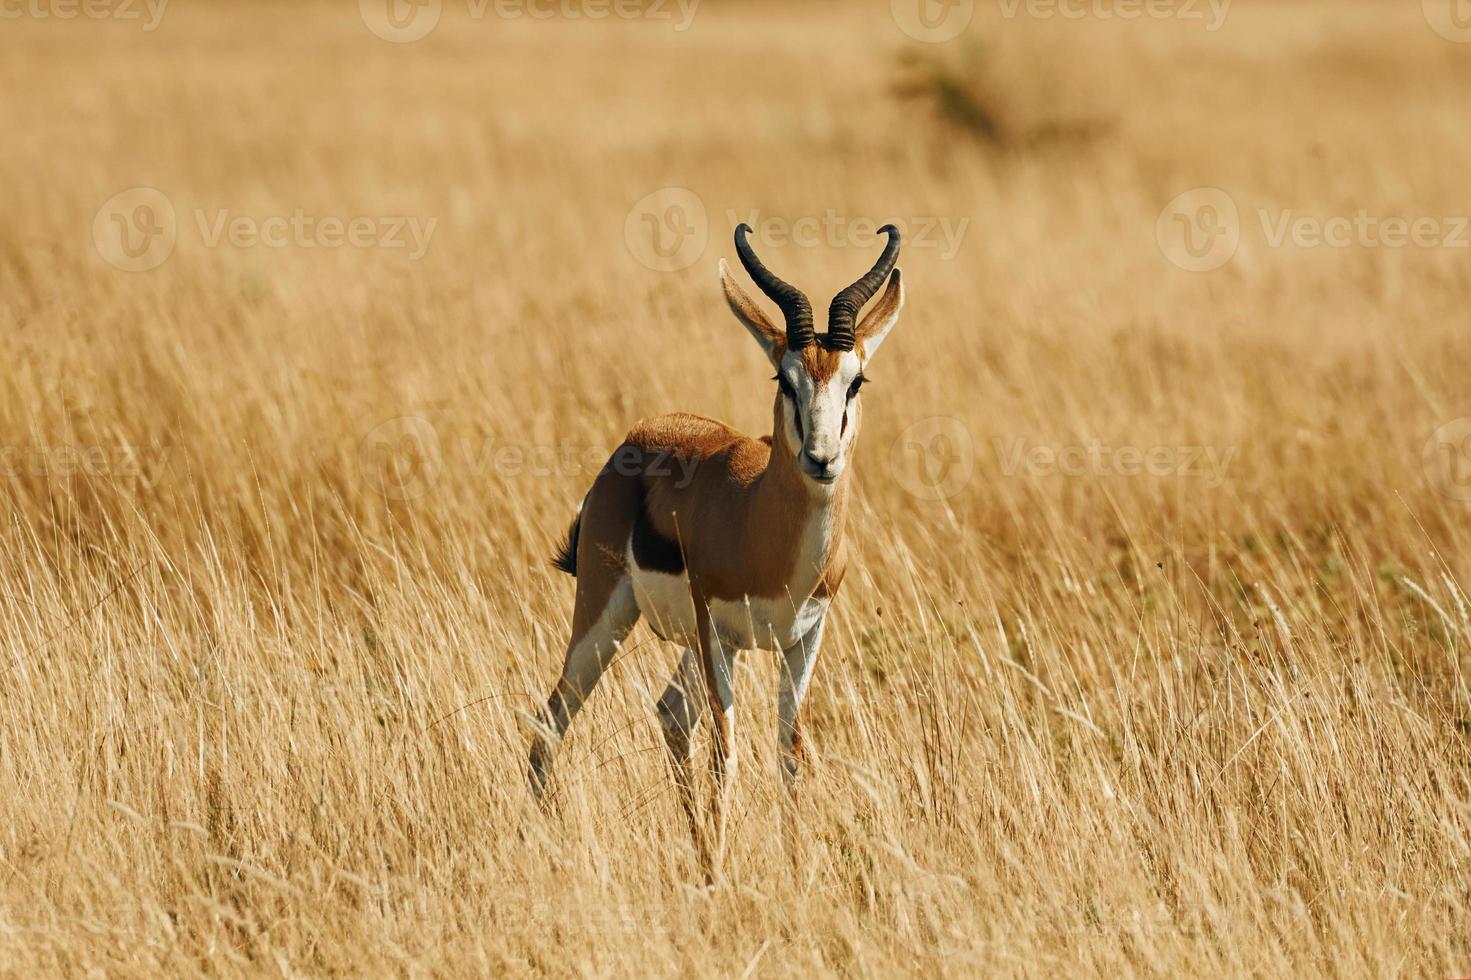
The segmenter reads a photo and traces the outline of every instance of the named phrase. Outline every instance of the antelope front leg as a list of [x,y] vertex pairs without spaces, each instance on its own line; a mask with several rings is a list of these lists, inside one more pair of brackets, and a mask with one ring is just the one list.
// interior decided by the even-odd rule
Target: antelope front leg
[[700,617],[701,649],[706,688],[712,719],[712,768],[714,785],[709,816],[712,838],[701,848],[707,883],[713,884],[718,877],[724,849],[729,781],[735,771],[735,759],[733,695],[733,678],[736,651],[721,640],[706,613]]
[[825,618],[820,620],[796,643],[784,650],[778,705],[778,738],[784,782],[789,793],[794,793],[798,771],[799,758],[803,754],[800,727],[800,711],[815,664],[824,628]]

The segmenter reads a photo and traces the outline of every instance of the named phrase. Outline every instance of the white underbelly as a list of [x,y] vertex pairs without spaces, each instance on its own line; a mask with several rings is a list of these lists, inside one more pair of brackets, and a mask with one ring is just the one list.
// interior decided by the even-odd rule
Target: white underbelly
[[[799,602],[785,597],[772,598],[750,596],[737,600],[712,600],[710,606],[711,618],[723,641],[739,649],[784,649],[799,641],[825,614],[830,601],[811,597]],[[697,644],[695,608],[686,574],[674,575],[640,569],[629,552],[626,562],[632,577],[635,597],[641,612],[657,635],[666,640],[693,647]]]

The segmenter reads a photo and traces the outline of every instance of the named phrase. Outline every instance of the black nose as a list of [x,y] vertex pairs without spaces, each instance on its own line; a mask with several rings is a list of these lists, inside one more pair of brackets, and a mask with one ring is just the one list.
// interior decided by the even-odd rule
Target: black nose
[[825,470],[831,461],[831,457],[820,457],[804,449],[804,455],[809,463],[818,470]]

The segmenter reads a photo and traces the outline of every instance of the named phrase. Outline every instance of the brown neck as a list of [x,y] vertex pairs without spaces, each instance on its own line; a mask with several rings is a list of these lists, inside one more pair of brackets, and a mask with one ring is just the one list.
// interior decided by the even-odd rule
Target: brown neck
[[[792,585],[805,591],[818,577],[829,558],[840,546],[843,538],[852,461],[830,488],[818,485],[801,471],[797,462],[796,449],[788,442],[782,416],[782,408],[779,403],[775,412],[771,452],[767,467],[752,488],[752,529],[769,541],[780,544],[785,552],[783,565],[791,571]],[[803,555],[804,549],[812,545],[815,533],[819,534],[816,541],[826,541],[819,553]],[[826,528],[826,534],[820,534],[818,528]]]

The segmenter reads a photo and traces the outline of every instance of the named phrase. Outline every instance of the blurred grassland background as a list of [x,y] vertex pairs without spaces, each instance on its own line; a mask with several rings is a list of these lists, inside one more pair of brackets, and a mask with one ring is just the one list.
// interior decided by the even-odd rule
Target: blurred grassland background
[[[1468,202],[1470,48],[1437,34],[1418,1],[1236,0],[1216,31],[1187,18],[1046,18],[983,2],[958,38],[936,45],[907,36],[889,3],[700,3],[692,20],[472,17],[456,2],[413,44],[375,37],[354,3],[170,2],[159,23],[18,16],[0,22],[0,650],[0,962],[18,974],[975,975],[1451,975],[1471,972],[1471,706],[1468,702],[1470,490],[1457,466],[1471,408],[1471,249],[1273,244],[1260,215],[1433,217],[1452,233]],[[877,255],[849,232],[892,219],[964,230],[953,252],[909,238],[905,318],[870,370],[851,529],[854,554],[808,703],[813,760],[790,808],[776,775],[773,660],[746,654],[738,692],[740,765],[725,882],[703,890],[651,708],[678,653],[640,628],[573,730],[557,769],[558,813],[539,814],[523,787],[526,712],[560,667],[574,587],[546,561],[604,454],[637,419],[679,408],[769,430],[769,367],[723,306],[714,270],[736,222],[755,212],[782,227],[833,209],[843,230],[806,247],[756,236],[766,261],[822,303]],[[433,219],[428,250],[210,244],[199,217],[293,215]],[[146,272],[109,265],[93,228],[115,195],[140,185],[164,196],[177,218],[173,254]],[[1239,247],[1218,269],[1188,272],[1159,228],[1172,200],[1195,188],[1220,188],[1239,209]],[[1114,449],[1201,448],[1228,462],[1219,479],[1008,465],[1016,446],[1055,452],[1095,443]],[[639,202],[673,186],[701,209],[679,212],[705,244],[678,270],[649,263]],[[945,462],[971,474],[938,501],[925,482]]]

